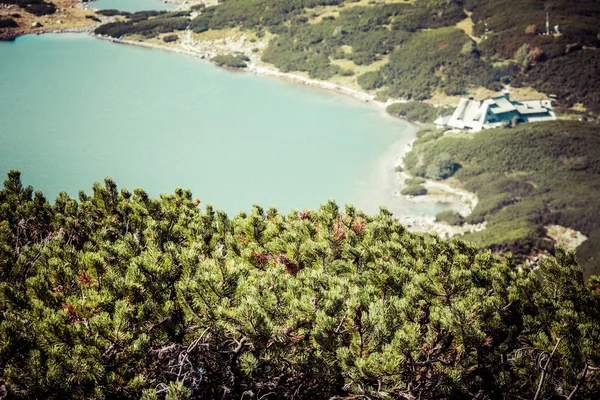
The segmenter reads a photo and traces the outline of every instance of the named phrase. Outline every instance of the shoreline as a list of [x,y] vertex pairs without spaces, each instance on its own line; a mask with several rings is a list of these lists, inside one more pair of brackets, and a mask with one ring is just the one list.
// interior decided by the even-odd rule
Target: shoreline
[[[400,192],[408,175],[403,172],[396,172],[395,167],[402,164],[403,159],[412,147],[412,143],[416,140],[416,132],[422,127],[419,122],[386,114],[393,118],[397,118],[410,124],[414,131],[410,141],[400,139],[391,146],[389,150],[382,156],[378,170],[384,174],[381,191],[390,193],[384,197],[386,202],[395,199],[415,204],[430,204],[434,205],[451,204],[464,215],[468,215],[476,205],[477,200],[475,194],[450,187],[444,183],[433,181],[427,182],[428,186],[438,188],[446,194],[431,194],[417,197],[403,196]],[[296,74],[282,72],[270,67],[262,66],[250,61],[247,68],[235,69],[235,71],[252,73],[257,76],[270,77],[286,82],[332,91],[348,96],[363,103],[376,107],[384,111],[388,105],[396,103],[405,103],[407,100],[389,100],[385,102],[375,100],[375,95],[333,83],[309,78]],[[402,203],[390,210],[409,230],[419,232],[429,232],[433,231],[446,238],[472,231],[485,229],[485,224],[480,224],[476,226],[468,225],[457,227],[435,221],[435,216],[419,213],[403,212]],[[176,47],[142,41],[119,39],[93,33],[94,25],[80,28],[38,32],[34,34],[51,33],[67,33],[78,34],[85,33],[94,38],[115,43],[171,52],[185,55],[204,60],[216,66],[210,59],[210,54],[194,51],[181,44]]]
[[[384,168],[391,170],[392,176],[387,178],[393,183],[390,201],[395,198],[415,204],[431,204],[435,205],[452,204],[450,208],[455,209],[463,216],[469,215],[475,207],[478,201],[475,194],[467,191],[454,188],[442,182],[428,180],[424,185],[428,188],[436,188],[444,193],[432,193],[417,197],[400,195],[400,191],[405,186],[404,179],[409,178],[408,174],[394,171],[396,166],[402,165],[402,161],[411,148],[416,136],[407,143],[400,139],[390,147],[389,156],[383,155],[387,162]],[[220,67],[236,72],[247,72],[258,76],[275,78],[282,81],[336,92],[384,110],[388,105],[396,103],[405,103],[407,100],[389,100],[385,102],[375,100],[375,95],[333,83],[309,78],[297,74],[281,72],[269,67],[261,66],[249,60],[247,68],[238,68]],[[409,213],[402,213],[402,209],[391,209],[395,216],[412,231],[427,232],[434,231],[443,237],[448,238],[485,229],[486,223],[473,225],[453,226],[435,221],[435,216],[423,214]],[[207,61],[216,66],[210,59],[210,55],[191,50],[184,45],[176,47],[125,39],[117,39],[105,36],[91,34],[96,38],[122,44],[161,50],[187,55]],[[421,122],[386,114],[393,118],[399,119],[408,123],[415,129],[413,136],[422,127]]]
[[[364,103],[369,103],[378,107],[383,108],[398,101],[393,101],[383,102],[375,100],[375,95],[350,88],[330,82],[308,78],[300,75],[278,71],[272,68],[257,65],[250,60],[246,68],[238,68],[220,67],[237,72],[244,72],[251,73],[258,76],[272,77],[289,83],[293,83],[332,91],[349,96]],[[90,36],[98,39],[105,40],[115,43],[148,48],[182,54],[205,60],[216,66],[216,64],[210,60],[210,55],[201,53],[182,46],[176,47],[127,39],[117,39],[107,36],[94,34],[90,29]],[[419,126],[418,122],[412,121],[407,121],[414,125]]]

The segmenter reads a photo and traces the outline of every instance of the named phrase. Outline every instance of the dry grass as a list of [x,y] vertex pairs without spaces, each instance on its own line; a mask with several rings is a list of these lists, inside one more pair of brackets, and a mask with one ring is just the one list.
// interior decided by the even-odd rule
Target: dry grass
[[337,6],[320,6],[315,8],[309,9],[307,7],[306,12],[309,14],[313,13],[317,16],[309,19],[307,23],[315,24],[321,21],[324,17],[331,16],[337,18],[342,10],[345,8],[350,8],[362,6],[371,6],[375,4],[381,4],[404,3],[408,4],[413,2],[415,0],[361,0],[356,2],[350,3],[344,3],[343,7]]
[[528,100],[535,100],[546,99],[548,96],[530,87],[515,88],[511,87],[510,89],[511,99],[523,101]]
[[587,110],[585,106],[581,103],[575,103],[570,109],[570,110],[578,112],[587,112]]
[[[467,90],[466,94],[462,96],[458,95],[454,96],[449,96],[438,90],[434,92],[431,98],[424,101],[425,103],[433,105],[442,105],[455,106],[458,104],[461,97],[472,97],[476,100],[483,100],[492,97],[497,96],[498,92],[490,90],[484,87],[474,87]],[[510,93],[511,99],[518,101],[533,100],[545,99],[548,97],[542,93],[538,92],[534,89],[529,87],[525,87],[521,88],[510,88]]]
[[478,43],[482,40],[482,38],[474,36],[473,33],[473,22],[471,18],[472,12],[468,12],[467,10],[464,10],[468,17],[454,25],[457,26],[455,27],[461,30],[473,40]]
[[355,90],[364,91],[356,81],[356,76],[345,76],[335,75],[335,76],[327,80],[330,82],[338,85],[341,86],[347,87]]
[[424,103],[432,105],[449,106],[456,106],[459,102],[461,96],[449,96],[445,94],[440,90],[436,90],[432,95],[432,97],[428,99],[423,101]]
[[214,30],[211,29],[201,33],[192,35],[194,40],[207,41],[212,41],[228,39],[233,40],[239,40],[244,33],[239,30],[241,29],[237,28]]
[[[389,56],[386,55],[380,60],[368,65],[356,65],[353,61],[344,59],[336,60],[332,60],[331,63],[340,67],[346,70],[354,71],[354,76],[343,76],[337,75],[327,80],[328,81],[357,90],[364,91],[357,82],[357,77],[366,72],[377,71],[384,65],[389,62]],[[349,46],[345,46],[344,52],[350,53],[351,49]]]
[[336,65],[344,69],[353,71],[357,76],[366,72],[377,71],[382,67],[389,62],[389,56],[385,54],[382,59],[375,62],[369,65],[357,65],[351,60],[344,59],[332,60],[330,64]]
[[[312,11],[316,16],[317,17],[310,18],[308,21],[309,24],[316,24],[320,22],[326,17],[332,16],[332,17],[336,18],[340,15],[340,11],[334,9],[321,11],[320,12],[318,8],[314,9],[310,9],[309,15]],[[318,7],[323,9],[328,8],[334,8],[332,7]]]

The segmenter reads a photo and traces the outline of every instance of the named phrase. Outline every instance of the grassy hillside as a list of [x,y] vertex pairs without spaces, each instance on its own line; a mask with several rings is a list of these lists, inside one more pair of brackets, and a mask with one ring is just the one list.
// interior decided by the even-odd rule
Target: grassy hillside
[[590,239],[578,252],[579,258],[585,268],[598,274],[599,266],[597,253],[600,248],[600,125],[590,123],[557,121],[553,122],[520,125],[516,128],[487,130],[474,134],[459,134],[442,136],[432,133],[419,139],[405,160],[408,170],[415,175],[439,178],[435,174],[445,166],[440,165],[442,157],[449,172],[443,176],[458,179],[466,189],[477,193],[480,201],[471,215],[465,219],[470,223],[488,222],[487,229],[481,232],[470,234],[464,237],[482,247],[524,254],[533,248],[552,249],[553,244],[545,235],[545,225],[557,224],[583,232]]
[[[251,212],[229,217],[209,206],[201,210],[189,191],[180,190],[153,200],[142,190],[119,190],[109,178],[75,200],[62,193],[51,206],[41,193],[22,185],[18,172],[12,170],[0,193],[0,391],[11,399],[237,399],[244,398],[269,399],[450,399],[501,398],[512,395],[530,399],[537,390],[544,399],[562,392],[590,399],[600,396],[600,374],[585,372],[600,367],[600,295],[600,280],[594,279],[585,287],[581,269],[569,253],[543,261],[538,273],[518,269],[511,260],[501,261],[465,243],[409,233],[385,210],[370,217],[349,206],[343,211],[332,201],[315,210],[285,214],[255,206]],[[547,358],[552,350],[551,368],[540,369],[538,360]]]

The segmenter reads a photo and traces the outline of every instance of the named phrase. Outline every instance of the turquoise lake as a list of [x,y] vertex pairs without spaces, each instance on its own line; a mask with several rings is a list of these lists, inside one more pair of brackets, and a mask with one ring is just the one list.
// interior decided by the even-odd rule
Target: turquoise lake
[[146,10],[171,10],[176,8],[178,4],[168,3],[164,3],[160,0],[97,0],[89,3],[89,6],[98,9],[115,9],[130,12],[136,12]]
[[21,169],[23,182],[42,190],[51,201],[62,189],[75,198],[79,189],[91,192],[92,183],[110,175],[119,186],[131,189],[141,187],[154,196],[182,187],[191,189],[195,197],[231,213],[250,208],[255,203],[277,207],[281,210],[315,208],[332,197],[340,204],[352,203],[369,212],[375,212],[382,203],[397,214],[418,213],[433,214],[447,207],[440,205],[416,205],[391,197],[394,186],[393,159],[414,137],[415,129],[405,122],[387,116],[383,110],[333,92],[291,84],[274,79],[220,69],[205,61],[177,54],[116,44],[77,34],[23,36],[12,42],[0,42],[0,172],[4,177],[10,169]]

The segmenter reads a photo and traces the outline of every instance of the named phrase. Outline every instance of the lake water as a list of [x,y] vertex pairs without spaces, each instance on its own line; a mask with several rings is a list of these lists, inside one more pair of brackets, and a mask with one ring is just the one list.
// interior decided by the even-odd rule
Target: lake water
[[416,205],[392,197],[393,185],[392,161],[396,153],[414,138],[414,128],[404,122],[387,116],[384,111],[332,92],[290,84],[274,79],[220,69],[205,61],[177,54],[116,44],[77,34],[22,36],[14,42],[0,42],[0,172],[4,177],[10,169],[21,169],[23,182],[42,190],[51,201],[62,189],[74,197],[80,188],[90,193],[92,183],[110,175],[120,187],[142,187],[153,196],[172,191],[178,186],[191,189],[195,196],[231,213],[250,208],[253,203],[277,207],[282,210],[315,208],[332,197],[340,204],[353,203],[369,212],[375,212],[380,204],[386,204],[395,214],[418,213],[434,214],[446,207],[437,205]]
[[164,3],[160,0],[97,0],[89,3],[89,6],[98,9],[115,9],[128,12],[136,12],[146,10],[172,10],[176,8],[178,4],[168,3]]

